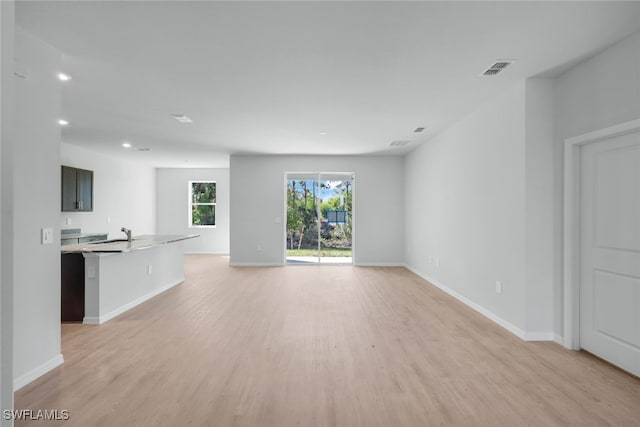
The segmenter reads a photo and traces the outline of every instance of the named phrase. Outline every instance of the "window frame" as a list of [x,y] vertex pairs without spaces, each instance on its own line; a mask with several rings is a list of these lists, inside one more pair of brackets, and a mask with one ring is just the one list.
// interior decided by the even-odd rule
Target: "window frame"
[[[188,228],[217,228],[217,182],[213,180],[188,180]],[[193,184],[203,184],[213,184],[215,189],[215,202],[211,203],[203,203],[193,202]],[[214,225],[193,225],[193,206],[199,206],[201,205],[210,206],[214,206]]]

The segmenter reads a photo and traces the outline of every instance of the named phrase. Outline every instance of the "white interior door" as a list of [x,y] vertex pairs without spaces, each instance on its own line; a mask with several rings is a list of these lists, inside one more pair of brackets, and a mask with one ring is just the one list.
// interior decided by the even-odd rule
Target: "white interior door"
[[640,133],[636,132],[583,146],[581,150],[581,193],[580,316],[580,339],[581,347],[636,375],[640,375]]

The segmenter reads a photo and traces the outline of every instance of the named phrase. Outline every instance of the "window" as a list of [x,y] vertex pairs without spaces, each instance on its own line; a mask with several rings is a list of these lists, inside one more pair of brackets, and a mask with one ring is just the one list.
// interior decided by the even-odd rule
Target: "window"
[[189,207],[189,227],[215,227],[216,193],[216,182],[210,181],[189,181],[190,200]]

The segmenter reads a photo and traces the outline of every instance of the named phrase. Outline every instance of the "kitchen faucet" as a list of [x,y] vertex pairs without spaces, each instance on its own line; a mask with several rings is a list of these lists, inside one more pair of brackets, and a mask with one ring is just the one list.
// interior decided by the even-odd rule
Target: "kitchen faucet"
[[127,237],[127,240],[130,244],[132,241],[132,232],[131,230],[124,227],[122,227],[121,230],[122,232],[126,233]]

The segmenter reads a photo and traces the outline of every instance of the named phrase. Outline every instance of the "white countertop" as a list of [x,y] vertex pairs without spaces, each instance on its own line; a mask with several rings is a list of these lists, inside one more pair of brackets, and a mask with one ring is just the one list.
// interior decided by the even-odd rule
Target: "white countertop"
[[74,245],[66,245],[61,247],[61,253],[120,253],[151,248],[157,246],[193,238],[199,237],[198,233],[189,235],[149,235],[133,236],[131,243],[124,239],[112,239],[100,242],[83,243]]

